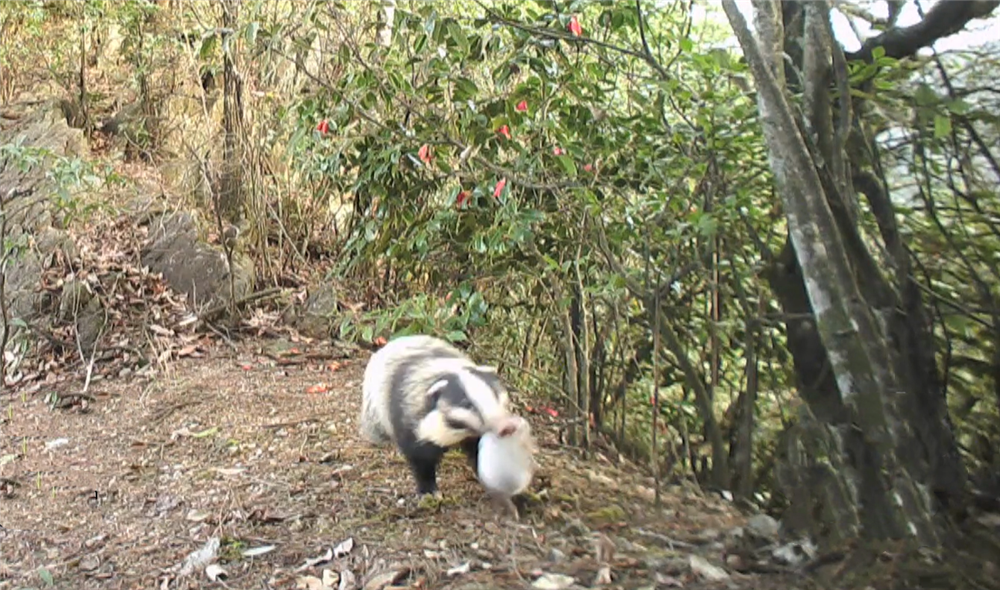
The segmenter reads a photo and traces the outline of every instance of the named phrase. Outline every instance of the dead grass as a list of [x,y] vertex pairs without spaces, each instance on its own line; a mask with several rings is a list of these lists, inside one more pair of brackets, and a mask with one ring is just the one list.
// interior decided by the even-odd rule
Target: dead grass
[[[447,456],[439,479],[445,499],[437,508],[419,508],[412,503],[413,483],[402,459],[392,448],[374,448],[358,440],[355,424],[361,377],[367,354],[333,365],[278,366],[264,351],[269,342],[249,342],[232,348],[216,346],[203,358],[182,359],[156,378],[99,381],[90,388],[97,400],[84,408],[52,412],[43,401],[44,390],[30,397],[5,396],[2,435],[3,476],[17,483],[1,501],[0,589],[41,584],[45,569],[59,588],[155,588],[169,580],[174,588],[220,587],[201,572],[179,579],[168,570],[215,535],[221,540],[219,555],[231,588],[294,588],[297,576],[350,568],[361,584],[374,573],[397,567],[410,587],[457,588],[480,582],[494,588],[525,588],[540,570],[565,573],[588,585],[598,569],[588,531],[601,529],[619,542],[619,557],[612,569],[619,587],[639,587],[653,576],[640,557],[644,550],[626,539],[648,544],[636,527],[680,539],[694,539],[706,530],[734,526],[738,518],[725,506],[677,489],[667,491],[664,509],[652,508],[646,478],[626,464],[615,466],[608,460],[585,463],[554,443],[544,424],[534,426],[540,437],[542,471],[537,484],[548,487],[518,524],[500,519],[460,455]],[[347,557],[298,571],[298,567],[350,537],[355,547]],[[259,557],[243,557],[242,550],[269,545],[275,549]],[[449,577],[446,570],[468,562],[470,572]],[[557,564],[547,562],[553,547],[569,557]]]

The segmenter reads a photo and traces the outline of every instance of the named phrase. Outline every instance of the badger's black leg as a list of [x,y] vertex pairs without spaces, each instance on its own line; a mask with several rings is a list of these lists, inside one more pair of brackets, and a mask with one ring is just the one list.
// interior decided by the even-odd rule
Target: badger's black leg
[[445,451],[433,445],[420,445],[410,451],[407,455],[407,459],[416,482],[418,495],[432,494],[437,491],[436,474],[437,468]]
[[480,437],[473,437],[464,440],[460,445],[461,450],[466,456],[470,466],[474,472],[478,475],[478,454]]
[[418,458],[410,458],[410,465],[417,484],[417,492],[419,495],[432,494],[437,491],[436,476],[437,463],[431,460]]

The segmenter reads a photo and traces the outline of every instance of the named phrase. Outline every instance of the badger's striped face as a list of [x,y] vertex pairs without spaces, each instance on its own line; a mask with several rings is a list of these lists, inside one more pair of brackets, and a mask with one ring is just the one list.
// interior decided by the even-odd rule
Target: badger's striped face
[[452,446],[471,436],[478,436],[488,431],[502,429],[511,416],[507,410],[507,392],[495,371],[485,367],[476,367],[450,375],[434,384],[429,390],[427,414],[418,426],[418,437],[442,446]]

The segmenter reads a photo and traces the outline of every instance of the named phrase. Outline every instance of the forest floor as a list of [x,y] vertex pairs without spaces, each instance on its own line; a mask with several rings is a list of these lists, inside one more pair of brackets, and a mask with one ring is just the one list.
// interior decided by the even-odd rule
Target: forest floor
[[[653,506],[651,479],[627,462],[596,455],[586,459],[558,443],[546,416],[530,415],[539,440],[541,470],[532,487],[537,494],[517,523],[494,508],[460,455],[447,455],[438,480],[445,499],[433,506],[415,504],[412,478],[396,449],[372,447],[359,440],[355,419],[367,352],[342,353],[327,345],[260,339],[205,347],[199,358],[181,358],[156,375],[111,378],[92,383],[86,398],[66,409],[50,409],[44,390],[3,395],[0,506],[0,587],[113,588],[543,588],[592,587],[610,572],[608,588],[803,587],[802,578],[743,575],[724,569],[724,537],[744,520],[730,504],[686,485],[664,486],[660,509]],[[213,554],[213,539],[219,539],[213,563],[226,573],[218,582],[209,580],[218,570],[203,563],[184,571],[184,560],[204,547]]]

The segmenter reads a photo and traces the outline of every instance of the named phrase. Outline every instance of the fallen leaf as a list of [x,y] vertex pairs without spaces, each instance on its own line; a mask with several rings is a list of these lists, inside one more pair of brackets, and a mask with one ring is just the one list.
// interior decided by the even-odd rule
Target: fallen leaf
[[100,544],[107,539],[107,534],[100,534],[85,541],[84,546],[89,549],[91,549]]
[[97,569],[100,565],[100,560],[98,556],[93,554],[89,554],[80,559],[79,568],[84,571],[93,571]]
[[446,575],[450,577],[465,574],[470,572],[471,566],[471,562],[468,561],[460,565],[453,567],[446,571]]
[[196,354],[198,351],[199,345],[195,344],[185,346],[179,350],[176,354],[177,358],[181,358],[189,356],[201,356],[200,354]]
[[54,585],[54,579],[52,575],[46,568],[43,567],[38,569],[38,574],[41,579],[49,586]]
[[63,446],[69,443],[69,438],[58,438],[51,441],[46,442],[45,445],[46,450],[52,450],[59,447]]
[[610,566],[605,565],[600,568],[597,573],[594,580],[593,585],[607,585],[612,583],[611,572]]
[[680,588],[684,587],[683,583],[677,578],[656,572],[655,576],[655,580],[657,585],[661,585],[669,587],[675,587]]
[[556,574],[544,573],[532,583],[531,587],[541,590],[562,590],[571,586],[575,583],[575,578],[560,574]]
[[402,578],[405,573],[405,570],[393,570],[383,572],[373,576],[364,584],[363,590],[384,590]]
[[343,557],[349,554],[352,550],[354,546],[354,542],[353,537],[349,537],[343,541],[336,546],[333,550],[333,557],[338,558]]
[[296,590],[328,590],[329,587],[324,584],[322,580],[314,576],[301,576],[296,579]]
[[340,572],[340,581],[338,586],[338,590],[354,590],[357,586],[356,579],[353,573],[349,570],[346,569]]
[[306,558],[305,563],[296,570],[301,571],[312,567],[321,563],[327,562],[333,559],[333,549],[328,549],[326,553],[320,557],[314,558]]
[[180,566],[178,573],[180,577],[189,575],[202,566],[212,562],[216,557],[218,549],[220,545],[220,539],[217,537],[212,537],[207,541],[203,547],[187,555],[184,562]]
[[188,512],[186,519],[193,522],[201,522],[207,519],[210,516],[206,513],[193,509]]
[[150,324],[150,330],[155,333],[164,336],[174,336],[175,332],[174,331],[156,324]]
[[306,393],[311,394],[315,394],[327,392],[329,390],[329,386],[325,383],[319,383],[311,386],[306,389]]
[[207,566],[205,570],[206,575],[210,581],[215,582],[220,580],[224,580],[228,575],[224,568],[217,564],[212,564]]
[[272,551],[275,549],[275,545],[266,545],[252,548],[243,551],[242,555],[246,557],[253,557],[263,555]]
[[322,573],[323,577],[322,580],[324,587],[332,589],[334,586],[338,584],[340,578],[340,574],[338,572],[327,569],[324,569]]

